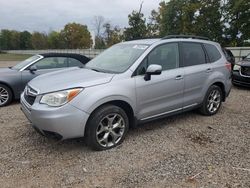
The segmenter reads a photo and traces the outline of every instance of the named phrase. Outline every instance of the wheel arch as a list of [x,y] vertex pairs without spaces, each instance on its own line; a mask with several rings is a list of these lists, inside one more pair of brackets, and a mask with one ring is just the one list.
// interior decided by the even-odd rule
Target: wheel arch
[[108,104],[117,106],[124,110],[127,116],[128,116],[129,121],[129,125],[130,129],[132,126],[132,128],[136,126],[136,122],[135,113],[133,108],[127,101],[119,99],[115,100],[112,100],[104,102],[98,106],[94,109],[92,111],[90,114],[85,127],[85,131],[84,132],[86,131],[86,128],[91,117],[98,109],[106,105],[108,105]]
[[221,91],[222,89],[222,96],[223,94],[222,99],[222,101],[225,102],[226,96],[225,86],[223,82],[218,81],[214,83],[211,85],[215,85],[219,87],[220,87]]

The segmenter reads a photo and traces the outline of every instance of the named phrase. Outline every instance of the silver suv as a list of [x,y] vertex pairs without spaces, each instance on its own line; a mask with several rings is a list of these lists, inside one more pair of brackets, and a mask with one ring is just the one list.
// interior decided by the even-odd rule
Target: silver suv
[[231,65],[227,61],[219,44],[201,37],[189,36],[169,36],[162,39],[152,39],[124,42],[113,46],[92,60],[83,68],[73,68],[46,74],[38,77],[29,82],[21,96],[22,110],[37,131],[45,135],[52,135],[64,139],[79,137],[85,137],[89,146],[96,150],[103,150],[112,148],[122,143],[129,127],[133,127],[144,122],[198,108],[202,114],[211,116],[217,113],[222,103],[230,93],[231,85]]

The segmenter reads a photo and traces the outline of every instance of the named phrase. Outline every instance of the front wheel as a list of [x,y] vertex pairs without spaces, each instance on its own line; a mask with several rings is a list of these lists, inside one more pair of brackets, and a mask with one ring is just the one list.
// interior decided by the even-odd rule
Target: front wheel
[[204,100],[200,109],[200,112],[204,115],[210,116],[216,114],[220,108],[221,107],[222,99],[222,92],[221,88],[215,85],[212,85],[208,90]]
[[92,149],[97,150],[106,150],[115,147],[123,142],[129,126],[129,121],[127,116],[123,109],[117,106],[111,105],[105,105],[96,110],[91,116],[88,122],[86,130],[86,134],[88,144]]
[[1,107],[8,105],[12,100],[12,96],[13,98],[11,90],[6,85],[0,84],[0,107]]

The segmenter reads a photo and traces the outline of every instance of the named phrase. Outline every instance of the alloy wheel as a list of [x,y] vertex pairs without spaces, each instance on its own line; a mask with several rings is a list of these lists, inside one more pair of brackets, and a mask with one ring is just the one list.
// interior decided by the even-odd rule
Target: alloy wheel
[[217,111],[220,106],[221,102],[221,95],[219,91],[217,90],[212,90],[209,95],[207,103],[207,108],[210,113],[213,113]]
[[113,146],[117,144],[122,138],[125,132],[125,121],[123,117],[117,113],[113,113],[106,116],[101,120],[97,128],[96,133],[96,138],[98,143],[103,147],[108,148]]
[[9,94],[7,90],[5,88],[1,87],[0,88],[0,105],[4,105],[6,102],[7,104],[7,102],[9,99]]

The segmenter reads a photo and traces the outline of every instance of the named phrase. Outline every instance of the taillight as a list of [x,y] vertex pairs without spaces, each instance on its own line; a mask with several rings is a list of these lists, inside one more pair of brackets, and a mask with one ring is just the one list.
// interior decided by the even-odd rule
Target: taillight
[[232,66],[231,63],[227,62],[226,62],[225,66],[230,72],[232,70]]

